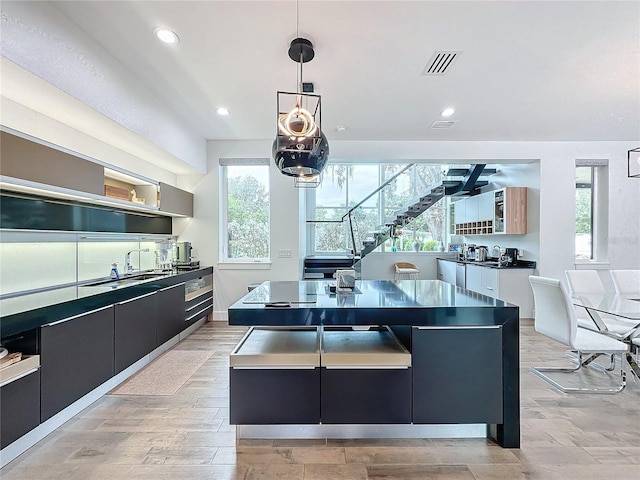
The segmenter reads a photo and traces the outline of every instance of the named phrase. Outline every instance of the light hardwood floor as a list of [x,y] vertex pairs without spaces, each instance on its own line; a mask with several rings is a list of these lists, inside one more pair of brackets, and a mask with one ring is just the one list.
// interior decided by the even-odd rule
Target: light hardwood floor
[[[616,395],[567,395],[558,392],[528,372],[531,365],[568,363],[563,348],[534,332],[531,321],[524,321],[521,331],[521,388],[522,444],[520,449],[503,449],[485,439],[448,440],[442,439],[379,440],[242,440],[236,443],[234,428],[228,424],[228,354],[246,330],[216,322],[207,324],[173,348],[189,350],[209,350],[213,352],[209,360],[173,396],[136,396],[106,395],[1,470],[1,480],[53,479],[76,480],[196,479],[361,480],[437,479],[458,480],[515,480],[519,479],[582,480],[601,479],[640,480],[640,387],[631,380],[624,392]],[[590,370],[582,378],[602,380],[606,374]],[[470,368],[479,359],[468,359]]]

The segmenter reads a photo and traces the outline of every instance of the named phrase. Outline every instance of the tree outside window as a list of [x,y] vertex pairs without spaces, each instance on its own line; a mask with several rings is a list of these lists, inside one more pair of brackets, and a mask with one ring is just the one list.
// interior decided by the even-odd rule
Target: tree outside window
[[229,165],[223,167],[223,179],[226,189],[226,209],[224,213],[225,225],[222,242],[224,258],[243,260],[268,259],[270,255],[269,239],[270,237],[268,165]]

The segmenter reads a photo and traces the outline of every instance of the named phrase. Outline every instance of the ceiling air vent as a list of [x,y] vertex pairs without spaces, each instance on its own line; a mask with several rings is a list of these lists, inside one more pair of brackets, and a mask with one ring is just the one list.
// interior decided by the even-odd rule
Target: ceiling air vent
[[460,55],[462,51],[435,51],[429,61],[422,73],[422,75],[444,75]]
[[452,127],[456,122],[457,121],[453,121],[447,120],[449,121],[434,121],[431,126],[430,128],[437,129],[447,129]]

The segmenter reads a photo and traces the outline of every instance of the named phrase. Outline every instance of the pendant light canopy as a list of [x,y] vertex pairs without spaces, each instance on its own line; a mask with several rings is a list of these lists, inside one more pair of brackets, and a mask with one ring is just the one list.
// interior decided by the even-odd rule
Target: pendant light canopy
[[322,133],[321,124],[321,95],[302,93],[302,65],[314,58],[315,54],[311,41],[303,38],[292,39],[288,53],[289,57],[299,64],[300,73],[297,92],[277,92],[277,134],[272,147],[273,160],[282,174],[296,178],[295,186],[318,186],[320,174],[327,164],[329,153],[329,146],[326,136]]

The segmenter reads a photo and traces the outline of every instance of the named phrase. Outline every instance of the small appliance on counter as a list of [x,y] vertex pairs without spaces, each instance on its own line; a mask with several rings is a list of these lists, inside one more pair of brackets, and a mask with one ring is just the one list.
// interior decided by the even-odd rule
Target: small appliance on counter
[[172,270],[172,261],[170,252],[172,252],[173,245],[171,241],[157,241],[156,244],[154,254],[155,252],[155,266],[154,270],[158,272],[163,272]]
[[473,244],[466,244],[464,248],[464,256],[463,260],[475,260],[475,250],[476,246]]
[[190,242],[177,242],[176,245],[175,268],[178,270],[192,270],[200,268],[200,262],[192,259],[192,246]]
[[499,261],[499,265],[504,267],[513,266],[517,265],[518,249],[516,248],[504,248],[504,254],[501,255]]
[[477,246],[475,249],[475,261],[483,262],[487,260],[488,248],[485,246]]

